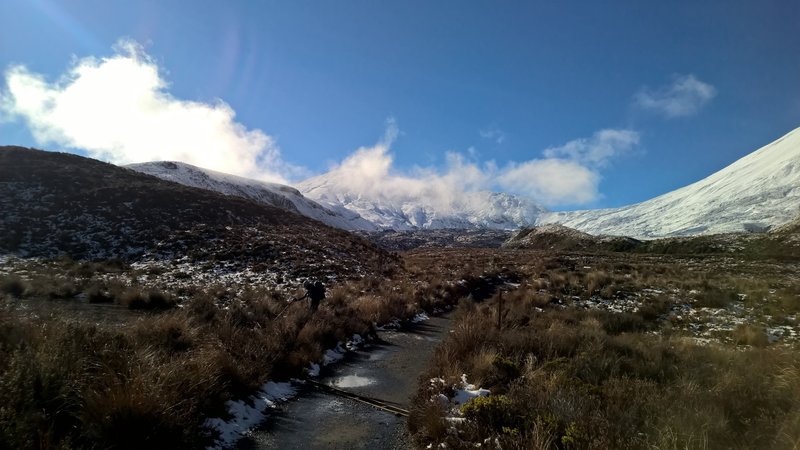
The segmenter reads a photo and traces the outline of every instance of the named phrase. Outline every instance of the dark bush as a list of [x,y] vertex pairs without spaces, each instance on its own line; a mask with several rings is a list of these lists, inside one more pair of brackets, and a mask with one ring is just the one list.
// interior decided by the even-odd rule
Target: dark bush
[[13,275],[3,277],[0,281],[0,291],[13,297],[20,298],[25,294],[27,287],[26,283],[20,278]]
[[175,307],[176,303],[169,295],[161,291],[151,291],[144,293],[142,293],[136,290],[132,290],[123,295],[122,304],[127,305],[128,308],[134,310],[165,310]]

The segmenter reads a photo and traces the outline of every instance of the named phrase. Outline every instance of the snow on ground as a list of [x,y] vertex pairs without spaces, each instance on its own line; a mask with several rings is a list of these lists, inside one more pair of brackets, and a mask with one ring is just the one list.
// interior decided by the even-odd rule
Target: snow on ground
[[504,193],[472,192],[444,201],[437,200],[435,193],[422,192],[418,194],[402,196],[382,195],[354,191],[347,174],[333,171],[300,183],[298,187],[305,195],[333,210],[353,212],[381,229],[403,230],[452,228],[457,229],[516,229],[533,225],[557,223],[589,233],[647,238],[735,232],[759,232],[794,219],[800,199],[800,127],[777,140],[759,149],[700,181],[644,202],[619,208],[563,212],[550,212],[529,199]]
[[[257,393],[243,400],[227,401],[226,406],[231,419],[213,418],[207,419],[205,423],[206,427],[220,435],[211,449],[223,449],[232,447],[239,439],[249,433],[251,429],[264,422],[268,411],[275,408],[281,402],[288,400],[296,395],[297,391],[290,383],[284,383],[266,382]],[[345,343],[338,343],[336,347],[326,351],[322,363],[312,363],[306,371],[309,377],[319,377],[320,367],[332,364],[343,359],[348,351],[354,351],[366,342],[360,335],[354,334],[352,338]]]
[[[666,296],[671,304],[668,311],[660,317],[661,321],[669,322],[673,330],[681,330],[697,342],[703,344],[725,342],[731,342],[731,332],[741,325],[746,324],[759,327],[765,331],[770,343],[789,345],[800,341],[800,324],[796,315],[790,315],[783,317],[774,317],[767,315],[755,308],[745,305],[745,295],[740,295],[738,301],[732,301],[727,307],[719,308],[697,306],[695,297],[699,291],[683,291],[676,289],[666,291],[655,289],[644,289],[641,291],[618,298],[606,299],[596,296],[585,299],[573,297],[570,303],[576,307],[618,313],[636,313],[642,307],[657,298]],[[770,301],[769,295],[760,302],[764,304]],[[560,307],[566,308],[567,304]]]
[[470,400],[477,397],[484,397],[490,394],[489,390],[477,387],[474,384],[468,383],[466,374],[462,374],[460,388],[455,389],[455,394],[451,400],[457,405],[461,405],[466,403]]
[[418,314],[411,319],[409,320],[413,323],[419,323],[424,321],[429,320],[429,316],[423,312]]
[[323,356],[322,365],[325,366],[332,364],[339,361],[343,359],[346,353],[346,351],[340,343],[334,349],[329,349],[325,352]]
[[297,186],[303,194],[333,210],[350,210],[374,224],[379,229],[405,230],[422,229],[515,229],[533,224],[538,216],[547,210],[531,199],[506,193],[486,192],[467,192],[457,196],[442,196],[434,190],[426,190],[415,194],[401,195],[385,195],[366,192],[357,192],[351,189],[352,181],[348,174],[333,171],[301,182]]
[[449,397],[443,394],[438,394],[437,399],[445,406],[449,405],[453,414],[460,414],[459,410],[459,406],[465,404],[470,400],[477,397],[484,397],[490,395],[491,392],[487,389],[480,388],[468,382],[466,374],[463,374],[458,384],[448,387],[446,381],[442,378],[431,378],[430,383],[437,392],[453,391],[453,395]]
[[212,418],[206,420],[205,426],[219,435],[211,449],[220,449],[231,448],[240,438],[248,433],[251,429],[265,420],[267,411],[274,408],[280,403],[287,400],[296,395],[296,389],[292,387],[290,383],[284,383],[266,382],[257,393],[244,400],[228,401],[226,406],[230,415],[230,419]]
[[[239,439],[249,433],[251,429],[262,423],[266,420],[266,413],[277,406],[281,402],[285,401],[296,395],[297,391],[290,383],[283,383],[267,382],[257,393],[244,400],[228,401],[226,405],[231,419],[213,418],[207,419],[205,423],[206,427],[218,433],[220,437],[210,449],[223,449],[232,447]],[[350,352],[356,351],[365,344],[366,339],[355,333],[347,342],[340,342],[333,348],[326,350],[320,363],[311,363],[306,370],[307,375],[313,378],[319,376],[321,368],[340,361]],[[462,400],[470,396],[487,395],[489,391],[484,389],[477,389],[472,385],[467,383],[465,374],[461,386],[462,390],[458,391],[457,398]],[[430,319],[425,313],[419,313],[409,321],[416,323]]]
[[311,363],[307,369],[306,370],[307,376],[312,377],[310,378],[315,378],[319,376],[321,368],[319,364],[315,363]]

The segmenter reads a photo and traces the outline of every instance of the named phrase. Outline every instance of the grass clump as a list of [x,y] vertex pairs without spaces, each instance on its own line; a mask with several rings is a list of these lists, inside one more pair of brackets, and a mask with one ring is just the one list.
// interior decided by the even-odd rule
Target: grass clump
[[[286,302],[298,293],[275,291],[276,286],[234,285],[192,285],[173,288],[169,284],[150,281],[151,274],[131,271],[123,265],[66,261],[49,264],[24,263],[29,278],[3,277],[1,286],[3,296],[19,295],[45,313],[28,315],[13,302],[0,302],[0,448],[205,448],[215,437],[202,425],[207,417],[227,417],[226,400],[247,398],[268,380],[285,380],[303,375],[310,362],[320,361],[325,350],[348,340],[353,334],[370,335],[376,324],[412,317],[423,301],[430,308],[444,306],[462,292],[460,287],[435,281],[433,274],[423,283],[412,282],[399,271],[394,281],[370,276],[331,286],[330,295],[313,315],[305,302]],[[75,305],[49,301],[64,282],[63,297],[74,296]],[[96,310],[116,315],[112,321],[92,317]],[[95,303],[114,303],[126,308],[108,308]],[[128,310],[145,310],[149,314],[133,314]]]
[[27,284],[20,278],[16,276],[12,275],[7,275],[0,278],[0,292],[4,294],[8,295],[14,298],[18,298],[22,297],[25,293],[27,289]]
[[[795,343],[770,344],[764,326],[740,325],[731,331],[720,331],[719,340],[701,344],[679,325],[690,323],[702,331],[709,324],[688,322],[706,316],[716,320],[734,312],[751,315],[755,324],[791,314],[795,292],[789,276],[767,273],[762,266],[715,260],[695,260],[645,265],[638,258],[620,262],[578,256],[571,259],[543,256],[526,260],[519,288],[503,296],[502,327],[498,326],[498,295],[481,303],[464,302],[458,307],[452,332],[436,351],[422,380],[445,379],[443,384],[421,383],[408,425],[418,447],[474,448],[491,441],[505,448],[534,449],[592,449],[759,448],[796,449],[800,439],[800,356]],[[493,394],[457,408],[441,403],[441,395],[452,396],[446,387],[458,385],[462,373]],[[459,414],[465,420],[444,422],[442,418]],[[747,303],[751,295],[765,301]]]

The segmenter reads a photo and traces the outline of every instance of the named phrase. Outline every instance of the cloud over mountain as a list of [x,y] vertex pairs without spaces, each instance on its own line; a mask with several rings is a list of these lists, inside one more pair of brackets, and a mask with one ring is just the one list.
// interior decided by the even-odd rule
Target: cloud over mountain
[[[249,128],[237,121],[235,110],[224,101],[204,102],[181,99],[174,96],[157,63],[134,41],[120,40],[112,56],[77,58],[59,79],[51,81],[21,65],[9,67],[5,73],[5,86],[0,89],[0,115],[24,122],[38,144],[83,151],[96,158],[119,164],[166,160],[174,160],[209,169],[264,181],[287,183],[307,177],[311,171],[286,161],[273,138],[261,130]],[[638,132],[622,129],[603,129],[586,138],[577,139],[541,151],[533,148],[532,159],[517,161],[478,160],[475,152],[446,152],[444,163],[438,167],[416,167],[404,170],[395,167],[391,147],[398,135],[396,123],[390,118],[385,135],[375,146],[359,148],[331,168],[331,174],[342,191],[378,200],[398,203],[424,197],[442,210],[456,208],[468,192],[505,190],[551,206],[582,205],[597,199],[601,171],[614,159],[630,151],[640,142]],[[480,132],[481,137],[499,145],[505,140],[505,133],[495,126]],[[686,84],[700,83],[692,77]]]
[[372,147],[362,147],[331,168],[323,177],[331,190],[344,195],[357,196],[376,202],[398,204],[423,198],[440,210],[448,211],[469,192],[503,190],[522,195],[548,205],[583,204],[593,201],[599,196],[598,185],[601,178],[600,172],[612,159],[628,152],[639,143],[639,134],[631,130],[604,129],[587,138],[576,139],[561,146],[545,149],[542,157],[520,162],[509,162],[501,167],[494,160],[478,162],[473,155],[447,151],[443,168],[419,167],[405,172],[395,168],[391,147],[397,134],[395,122],[390,121],[386,137]]
[[211,103],[182,100],[173,96],[155,61],[136,42],[123,40],[116,44],[114,56],[102,58],[89,57],[76,60],[61,78],[52,83],[23,66],[11,66],[5,73],[6,86],[0,97],[0,109],[7,117],[25,121],[37,143],[84,150],[93,157],[116,163],[130,163],[157,160],[177,160],[222,171],[267,181],[282,182],[303,171],[285,162],[273,139],[259,129],[250,129],[236,121],[235,111],[221,99]]

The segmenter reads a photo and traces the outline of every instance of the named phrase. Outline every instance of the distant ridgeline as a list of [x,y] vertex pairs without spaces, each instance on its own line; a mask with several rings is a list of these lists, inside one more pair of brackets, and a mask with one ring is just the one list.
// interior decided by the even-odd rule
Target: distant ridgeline
[[342,272],[346,267],[356,272],[385,257],[385,253],[359,236],[328,226],[299,214],[260,202],[186,186],[81,156],[16,147],[0,147],[0,210],[4,211],[0,225],[0,252],[27,257],[47,257],[66,256],[78,259],[109,259],[168,258],[183,254],[199,259],[252,258],[291,272],[309,272],[313,266],[324,272]]

